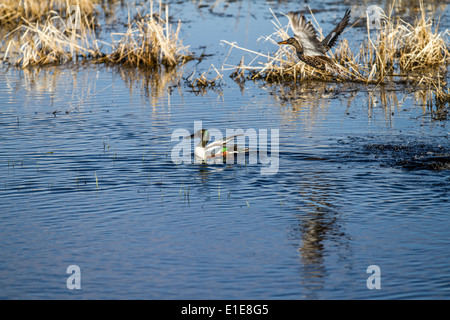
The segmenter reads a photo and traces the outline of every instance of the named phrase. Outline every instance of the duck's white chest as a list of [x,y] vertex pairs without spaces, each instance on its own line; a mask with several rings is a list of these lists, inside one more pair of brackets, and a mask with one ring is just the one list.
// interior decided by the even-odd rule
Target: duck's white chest
[[206,158],[206,149],[201,147],[202,146],[197,146],[194,151],[194,155],[202,160],[205,160]]

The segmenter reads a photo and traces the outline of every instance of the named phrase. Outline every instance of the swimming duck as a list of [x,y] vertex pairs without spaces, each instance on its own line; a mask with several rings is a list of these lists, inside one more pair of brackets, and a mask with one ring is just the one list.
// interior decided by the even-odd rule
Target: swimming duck
[[189,136],[183,137],[186,139],[191,139],[200,138],[200,141],[194,150],[195,157],[203,161],[207,159],[221,157],[225,157],[229,154],[242,153],[248,152],[250,150],[247,148],[243,149],[239,149],[236,145],[227,146],[227,143],[233,140],[236,136],[241,136],[244,134],[238,134],[227,137],[223,139],[216,140],[213,142],[208,144],[210,138],[210,134],[207,129],[202,129]]
[[340,73],[339,68],[337,67],[335,62],[326,56],[326,52],[330,50],[335,44],[337,39],[347,25],[349,21],[351,11],[347,10],[343,18],[335,28],[321,41],[318,40],[315,30],[310,20],[308,23],[303,15],[296,12],[289,12],[287,16],[290,22],[291,27],[294,33],[294,36],[286,40],[278,42],[279,45],[286,44],[291,45],[295,47],[298,58],[305,63],[312,67],[332,73],[336,72]]

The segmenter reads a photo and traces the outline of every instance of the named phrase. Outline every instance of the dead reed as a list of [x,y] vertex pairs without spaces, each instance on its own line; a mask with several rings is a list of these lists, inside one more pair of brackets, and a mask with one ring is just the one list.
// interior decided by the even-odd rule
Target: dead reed
[[77,6],[83,17],[92,18],[96,12],[95,5],[100,1],[96,0],[50,0],[46,1],[36,0],[3,0],[0,4],[0,26],[11,26],[14,28],[22,24],[24,20],[31,22],[44,22],[50,14],[55,12],[59,15],[65,18],[74,12],[70,12],[71,6]]
[[[97,41],[92,30],[84,24],[80,24],[80,29],[73,28],[67,24],[67,20],[61,18],[58,14],[50,17],[43,23],[33,23],[25,20],[23,25],[12,31],[6,38],[8,42],[5,50],[4,59],[9,55],[13,57],[13,64],[21,68],[26,68],[30,66],[40,66],[48,64],[60,64],[70,62],[76,59],[83,59],[95,57],[101,55]],[[82,19],[80,14],[76,19]]]
[[[187,47],[183,45],[179,35],[181,26],[180,20],[174,30],[169,21],[168,5],[162,13],[162,6],[160,1],[159,12],[153,12],[153,1],[151,5],[150,13],[142,17],[140,16],[133,21],[129,22],[127,32],[119,34],[117,33],[111,35],[113,36],[112,52],[103,59],[104,62],[122,64],[128,66],[137,67],[154,68],[162,65],[167,68],[171,68],[192,59]],[[118,42],[113,39],[118,35],[122,37]]]

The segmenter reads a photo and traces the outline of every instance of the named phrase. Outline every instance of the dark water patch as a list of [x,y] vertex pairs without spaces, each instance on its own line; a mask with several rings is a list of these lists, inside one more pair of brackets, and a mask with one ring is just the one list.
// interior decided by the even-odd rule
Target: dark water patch
[[409,141],[405,143],[370,143],[364,146],[363,149],[377,159],[384,165],[395,167],[399,167],[410,170],[446,170],[450,169],[450,146],[445,146],[438,144],[425,143],[414,141]]
[[450,142],[448,138],[440,136],[416,137],[408,135],[379,136],[373,135],[365,137],[355,137],[339,138],[337,142],[344,150],[338,154],[334,154],[330,155],[330,161],[345,163],[359,163],[376,164],[381,167],[400,168],[413,171],[418,170],[444,171],[450,169]]
[[304,161],[324,161],[329,159],[324,155],[316,155],[307,153],[299,152],[280,152],[280,158],[282,159],[286,159],[292,161],[297,161],[295,160]]

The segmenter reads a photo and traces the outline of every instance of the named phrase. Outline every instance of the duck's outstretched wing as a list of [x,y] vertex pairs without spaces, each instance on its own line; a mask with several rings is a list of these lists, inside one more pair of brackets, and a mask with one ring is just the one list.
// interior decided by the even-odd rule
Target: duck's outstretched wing
[[301,44],[303,48],[305,56],[306,55],[314,56],[318,55],[322,55],[326,52],[321,43],[317,38],[316,32],[311,22],[306,20],[302,13],[296,12],[288,12],[287,16],[290,22],[291,27],[294,33],[295,37]]
[[243,136],[245,134],[237,134],[225,138],[223,139],[216,140],[213,142],[207,145],[206,148],[207,150],[211,150],[218,147],[223,147],[228,142],[234,140],[235,137],[239,136]]
[[350,18],[351,10],[347,9],[347,10],[343,18],[339,23],[325,38],[321,43],[322,47],[326,50],[324,51],[329,51],[335,44],[339,36],[346,27],[348,23]]

